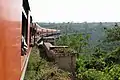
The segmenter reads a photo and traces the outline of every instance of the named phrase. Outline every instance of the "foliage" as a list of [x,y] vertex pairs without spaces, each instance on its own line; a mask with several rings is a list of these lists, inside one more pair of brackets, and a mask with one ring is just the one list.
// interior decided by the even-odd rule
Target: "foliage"
[[81,48],[86,46],[88,41],[89,35],[84,36],[81,34],[73,34],[71,35],[65,35],[60,37],[60,39],[56,40],[56,44],[59,45],[65,45],[76,51],[77,51],[77,53],[83,52],[82,51],[83,49]]
[[25,78],[24,80],[49,80],[47,79],[52,80],[70,80],[69,73],[64,71],[60,69],[57,68],[59,67],[54,66],[56,65],[51,62],[48,62],[44,59],[41,57],[40,58],[39,50],[39,48],[38,50],[35,46],[32,50],[29,61],[26,73]]
[[78,74],[78,76],[79,80],[113,80],[110,75],[105,73],[101,71],[97,71],[96,69],[88,69],[88,70],[80,74]]
[[74,50],[70,48],[56,48],[52,49],[54,52],[65,55],[67,54],[68,56],[69,54],[74,55],[78,53]]
[[116,41],[120,41],[120,27],[118,26],[116,26],[110,29],[108,29],[106,30],[107,38],[108,43],[109,42]]
[[[88,44],[86,44],[88,40],[88,39],[83,36],[80,35],[78,39],[78,34],[74,35],[75,36],[69,35],[71,36],[67,35],[63,36],[65,38],[61,38],[61,41],[58,40],[61,46],[61,42],[63,45],[67,45],[69,46],[78,52],[81,53],[77,58],[76,61],[76,71],[78,80],[120,80],[120,61],[119,63],[120,59],[120,47],[118,45],[113,49],[112,47],[111,50],[109,52],[105,50],[102,50],[101,46],[94,47],[93,52],[92,50],[92,54],[88,54],[82,53],[80,52],[84,52],[84,47]],[[110,32],[106,33],[106,40],[108,40],[107,43],[109,43],[113,41],[120,40],[118,39],[120,38],[115,38],[117,39],[113,40],[113,38],[115,34],[116,33],[114,33],[116,29],[112,28],[111,31],[113,30],[114,31],[109,34],[109,33]],[[104,46],[108,48],[112,46],[113,45],[109,46],[104,45],[106,44],[101,44]],[[77,35],[77,39],[76,37]],[[85,50],[87,50],[86,48]],[[67,42],[64,42],[65,41]]]
[[100,51],[97,53],[92,54],[88,57],[92,57],[90,59],[84,58],[87,56],[85,55],[80,55],[80,56],[77,60],[77,76],[79,80],[120,80],[120,65],[119,61],[120,57],[119,58],[120,54],[119,55],[120,51],[120,48],[117,49],[110,53],[104,54],[106,53],[103,53]]
[[[120,43],[120,28],[118,24],[114,24],[116,25],[113,27],[113,23],[88,23],[84,22],[86,23],[68,23],[54,24],[53,26],[52,22],[50,25],[52,25],[51,27],[58,25],[60,25],[60,27],[58,26],[58,29],[62,30],[63,35],[65,33],[67,34],[65,35],[64,35],[58,40],[56,41],[57,45],[64,45],[68,46],[72,49],[76,50],[79,54],[76,60],[76,71],[78,80],[120,80]],[[86,37],[87,34],[90,34],[90,37]]]

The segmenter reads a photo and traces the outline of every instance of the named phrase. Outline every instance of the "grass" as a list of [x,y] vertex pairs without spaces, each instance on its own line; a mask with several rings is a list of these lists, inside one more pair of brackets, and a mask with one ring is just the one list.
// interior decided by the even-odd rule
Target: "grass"
[[44,51],[40,51],[43,50],[42,48],[39,50],[37,47],[33,47],[32,51],[31,52],[30,59],[29,60],[27,69],[24,80],[72,80],[70,78],[70,74],[69,73],[64,71],[60,69],[58,69],[58,67],[52,62],[48,62],[45,58],[41,57],[41,54],[45,54],[45,52]]

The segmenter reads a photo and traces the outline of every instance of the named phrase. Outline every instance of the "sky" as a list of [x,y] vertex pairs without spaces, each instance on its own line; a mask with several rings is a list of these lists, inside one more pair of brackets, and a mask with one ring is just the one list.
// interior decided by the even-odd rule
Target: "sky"
[[72,22],[70,21],[77,22],[86,22],[84,21],[91,22],[120,22],[120,0],[29,0],[30,5],[31,9],[31,14],[33,17],[33,21],[38,22]]

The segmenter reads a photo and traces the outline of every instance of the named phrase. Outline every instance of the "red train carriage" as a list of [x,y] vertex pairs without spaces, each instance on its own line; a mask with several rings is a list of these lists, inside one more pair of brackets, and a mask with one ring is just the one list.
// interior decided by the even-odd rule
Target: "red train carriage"
[[[34,36],[34,32],[35,32],[34,28],[32,26],[32,17],[30,15],[30,9],[28,0],[0,0],[0,80],[18,80],[23,79],[26,67],[30,53],[31,47],[29,46],[32,42],[34,38],[31,36]],[[27,45],[28,49],[27,50],[26,55],[20,55],[22,54],[21,47],[21,41],[22,35],[23,35],[28,46]]]

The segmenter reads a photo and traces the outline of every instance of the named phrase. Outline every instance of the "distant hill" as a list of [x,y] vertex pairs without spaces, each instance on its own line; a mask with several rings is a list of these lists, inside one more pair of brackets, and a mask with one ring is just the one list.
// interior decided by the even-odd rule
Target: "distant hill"
[[[97,32],[97,35],[101,30],[103,33],[103,29],[106,28],[110,28],[114,27],[115,23],[116,22],[108,22],[100,23],[102,22],[96,23],[86,23],[88,22],[80,23],[68,23],[70,22],[66,23],[43,23],[37,22],[41,27],[48,28],[57,29],[62,30],[60,31],[64,34],[65,33],[69,33],[67,34],[72,33],[78,32],[83,33],[91,33],[92,34]],[[117,24],[120,25],[120,22]]]
[[[90,36],[90,40],[89,43],[93,45],[95,44],[95,45],[99,44],[98,40],[101,40],[105,38],[105,30],[103,29],[107,28],[111,28],[115,26],[115,22],[106,22],[100,23],[102,22],[96,23],[98,22],[94,23],[96,22],[90,23],[85,22],[83,23],[69,23],[71,22],[65,23],[43,23],[37,22],[40,26],[46,28],[57,29],[61,30],[61,34],[68,34],[77,33],[90,34],[91,38]],[[117,22],[118,26],[120,25],[120,22]]]

